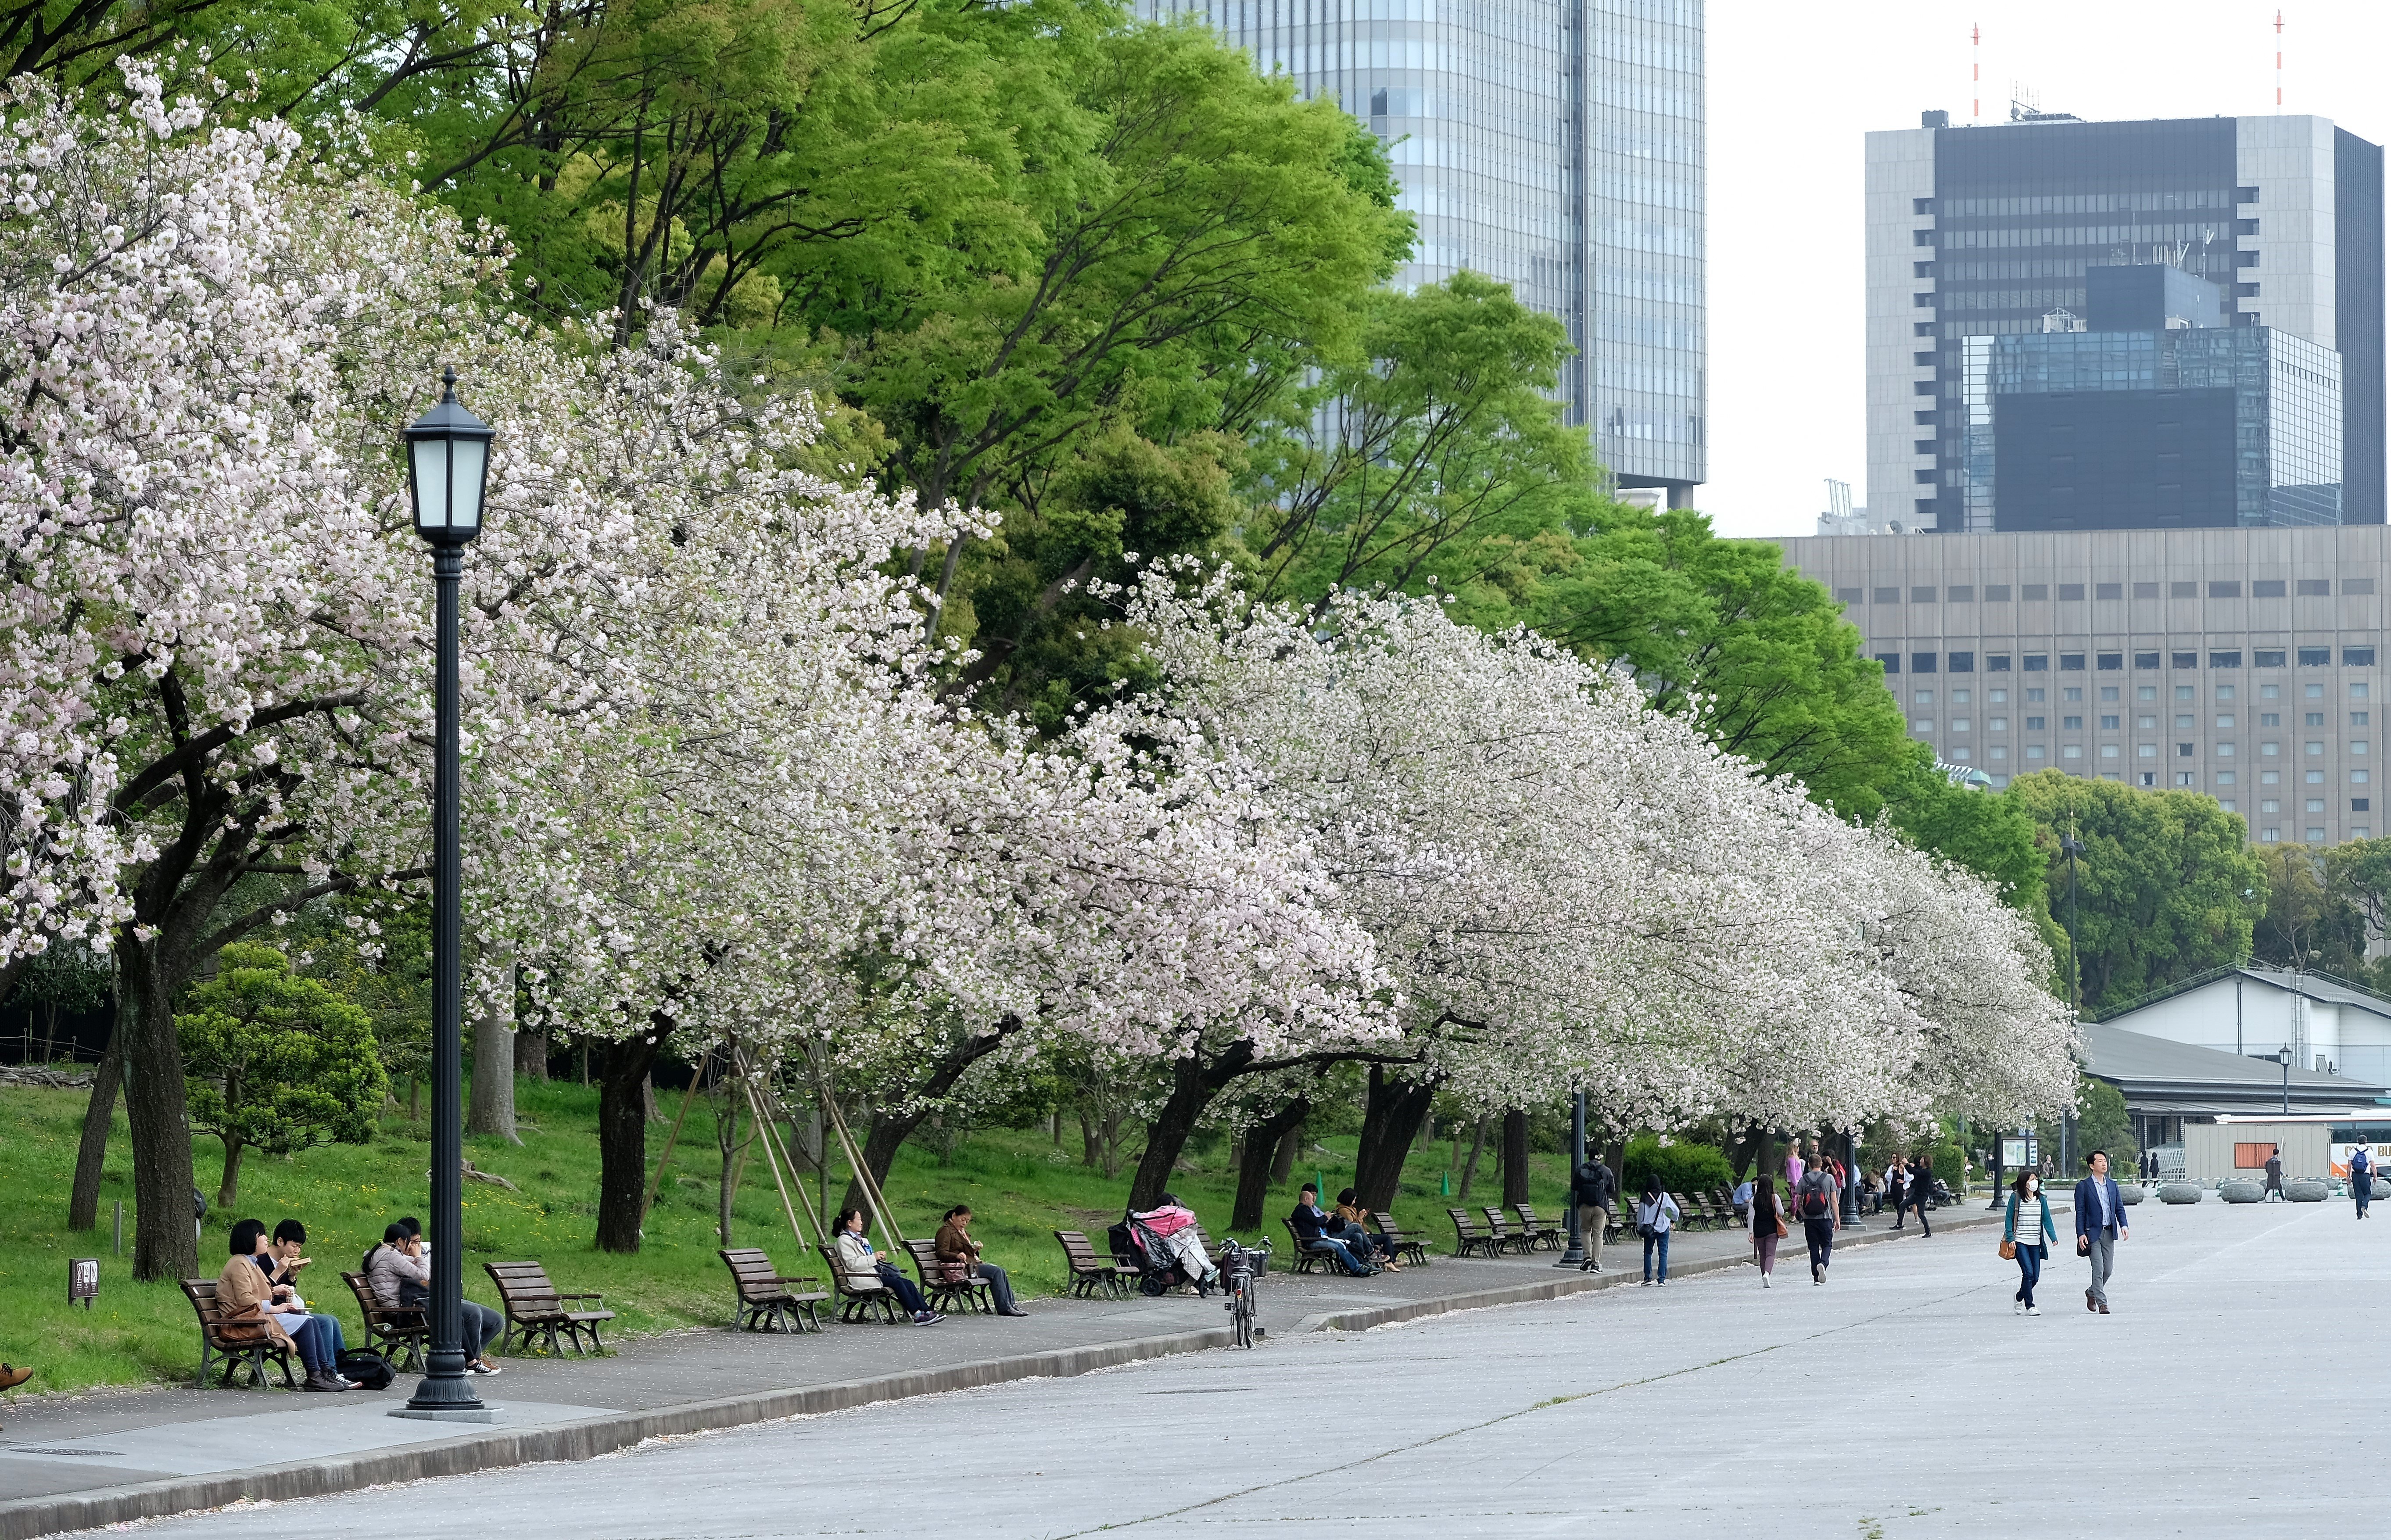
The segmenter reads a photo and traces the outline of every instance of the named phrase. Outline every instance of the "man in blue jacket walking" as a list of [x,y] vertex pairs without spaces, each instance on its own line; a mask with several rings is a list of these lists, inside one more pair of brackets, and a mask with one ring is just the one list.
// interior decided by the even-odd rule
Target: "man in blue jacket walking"
[[2074,1205],[2078,1253],[2089,1259],[2090,1287],[2086,1290],[2087,1311],[2110,1314],[2105,1286],[2113,1269],[2114,1243],[2129,1235],[2124,1220],[2122,1197],[2116,1184],[2109,1178],[2109,1160],[2104,1151],[2094,1151],[2088,1158],[2091,1174],[2078,1183],[2074,1191]]

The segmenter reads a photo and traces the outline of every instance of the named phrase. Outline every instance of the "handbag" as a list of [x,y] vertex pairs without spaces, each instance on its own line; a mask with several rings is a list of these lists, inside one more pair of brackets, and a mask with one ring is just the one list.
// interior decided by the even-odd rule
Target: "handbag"
[[2000,1242],[1998,1250],[2000,1259],[2004,1261],[2015,1261],[2018,1249],[2014,1240],[2005,1239]]
[[2080,1233],[2076,1239],[2076,1254],[2080,1257],[2088,1256],[2089,1249],[2089,1237]]

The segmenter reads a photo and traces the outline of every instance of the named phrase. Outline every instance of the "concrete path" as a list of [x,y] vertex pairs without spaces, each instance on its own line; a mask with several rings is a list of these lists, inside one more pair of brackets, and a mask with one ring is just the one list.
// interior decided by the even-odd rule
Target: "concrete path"
[[[476,1384],[498,1413],[494,1427],[456,1429],[382,1416],[412,1388],[412,1375],[381,1395],[292,1396],[281,1392],[162,1391],[19,1400],[0,1438],[0,1538],[218,1505],[245,1495],[288,1497],[541,1460],[585,1458],[654,1438],[1023,1378],[1059,1377],[1224,1345],[1221,1302],[1174,1295],[1161,1300],[1039,1301],[1026,1321],[960,1315],[936,1327],[847,1326],[797,1338],[697,1330],[632,1342],[610,1358],[508,1362],[506,1374]],[[1367,1279],[1273,1273],[1264,1289],[1264,1320],[1279,1339],[1306,1330],[1356,1327],[1632,1282],[1638,1251],[1614,1245],[1601,1276],[1556,1268],[1554,1254],[1436,1262]],[[1671,1259],[1681,1275],[1740,1265],[1748,1254],[1739,1231],[1679,1234]],[[1866,1224],[1852,1239],[1892,1238],[1881,1220]]]
[[[2391,1227],[2355,1223],[2346,1204],[2226,1207],[2137,1208],[2104,1318],[2083,1310],[2080,1263],[2062,1256],[2049,1268],[2040,1319],[2010,1314],[2016,1275],[1983,1228],[1845,1254],[1823,1288],[1796,1275],[1764,1292],[1748,1268],[1361,1333],[1321,1332],[1278,1339],[1260,1350],[1174,1358],[1053,1384],[1017,1384],[652,1445],[613,1461],[482,1474],[406,1495],[372,1494],[172,1521],[152,1529],[162,1540],[256,1533],[358,1534],[385,1527],[394,1501],[413,1540],[507,1534],[596,1540],[918,1534],[928,1513],[976,1536],[1062,1540],[1105,1527],[1161,1534],[1324,1534],[1725,1535],[1887,1537],[2014,1534],[2308,1536],[2377,1532],[2386,1443],[2379,1414],[2391,1341],[2378,1327]],[[2101,1475],[2078,1481],[2072,1450]]]

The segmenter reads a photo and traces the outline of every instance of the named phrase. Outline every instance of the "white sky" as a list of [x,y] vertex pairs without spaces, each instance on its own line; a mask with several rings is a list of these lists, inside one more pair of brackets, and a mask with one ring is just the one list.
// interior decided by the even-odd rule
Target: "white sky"
[[2280,6],[2242,0],[1846,0],[1834,6],[1768,0],[1711,0],[1708,7],[1710,480],[1695,499],[1726,536],[1812,535],[1829,476],[1851,482],[1855,502],[1866,502],[1864,420],[1863,135],[1870,130],[1917,126],[1921,110],[1949,109],[1955,125],[1970,120],[1971,23],[1982,25],[1982,121],[2005,120],[2011,80],[2038,88],[2042,109],[2098,120],[2256,114],[2275,110],[2275,14],[2283,13],[2283,110],[2322,115],[2374,143],[2391,143],[2391,105],[2383,76],[2391,56],[2391,4],[2384,0],[2299,0]]

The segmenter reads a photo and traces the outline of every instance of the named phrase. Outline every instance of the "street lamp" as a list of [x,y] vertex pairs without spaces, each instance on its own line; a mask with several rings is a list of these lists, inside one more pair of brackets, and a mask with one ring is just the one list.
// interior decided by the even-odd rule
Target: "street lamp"
[[1568,1245],[1562,1258],[1554,1264],[1558,1267],[1582,1266],[1585,1262],[1584,1240],[1576,1188],[1579,1171],[1586,1161],[1586,1101],[1584,1090],[1579,1089],[1573,1098],[1571,1133],[1571,1162],[1569,1174],[1570,1187],[1567,1207]]
[[431,1222],[433,1248],[430,1354],[425,1376],[409,1402],[390,1415],[421,1419],[485,1422],[493,1420],[466,1375],[461,1316],[460,814],[459,611],[462,546],[480,533],[492,430],[457,399],[455,369],[444,369],[442,400],[405,431],[415,530],[433,549],[436,600],[435,773],[433,787],[433,1074]]
[[2282,1112],[2286,1117],[2289,1113],[2288,1079],[2289,1069],[2293,1061],[2293,1048],[2287,1043],[2281,1048],[2277,1056],[2282,1070]]

